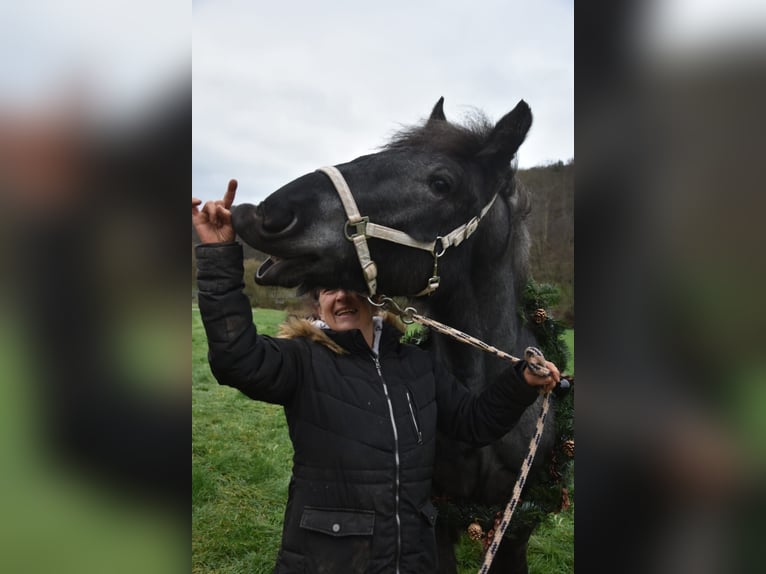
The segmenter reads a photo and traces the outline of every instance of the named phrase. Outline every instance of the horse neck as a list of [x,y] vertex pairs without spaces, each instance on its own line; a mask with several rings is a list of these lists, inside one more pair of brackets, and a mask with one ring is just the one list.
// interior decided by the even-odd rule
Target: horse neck
[[[425,303],[426,313],[430,317],[466,333],[515,356],[519,356],[519,350],[532,343],[531,334],[522,325],[518,315],[519,300],[510,256],[493,262],[492,267],[485,267],[483,272],[466,273],[458,288],[429,297]],[[508,366],[506,362],[445,335],[432,334],[431,349],[458,378],[472,388],[482,388]]]

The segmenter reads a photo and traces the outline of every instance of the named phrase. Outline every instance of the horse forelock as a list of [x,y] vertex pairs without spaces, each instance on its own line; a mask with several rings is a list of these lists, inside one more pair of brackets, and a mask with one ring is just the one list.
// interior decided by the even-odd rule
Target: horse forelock
[[[380,151],[422,152],[443,154],[456,160],[471,162],[487,145],[495,126],[481,110],[475,109],[465,116],[463,125],[445,121],[426,121],[418,125],[403,128],[392,136],[388,143],[383,146]],[[502,195],[511,198],[514,221],[517,214],[523,219],[528,215],[530,203],[526,189],[517,189],[515,175],[516,171],[515,162],[510,162],[506,168],[496,173],[496,190]]]
[[466,117],[464,125],[452,123],[447,121],[427,121],[421,124],[404,128],[394,134],[387,144],[383,145],[383,151],[390,150],[424,149],[443,153],[450,156],[460,158],[469,158],[474,156],[486,145],[489,135],[494,127],[483,112],[475,110]]

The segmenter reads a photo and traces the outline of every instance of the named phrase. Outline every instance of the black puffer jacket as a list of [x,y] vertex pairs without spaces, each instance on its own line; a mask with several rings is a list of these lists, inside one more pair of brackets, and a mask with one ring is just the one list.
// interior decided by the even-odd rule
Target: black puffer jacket
[[429,499],[437,428],[460,440],[483,446],[508,432],[538,393],[522,380],[519,363],[500,384],[492,385],[479,395],[471,394],[425,351],[399,342],[400,332],[385,323],[376,358],[358,330],[342,332],[321,331],[307,323],[293,323],[291,340],[258,335],[254,326],[249,301],[242,292],[242,252],[239,244],[199,245],[197,251],[199,306],[207,333],[211,369],[219,383],[235,387],[251,398],[284,405],[295,453],[281,547],[275,573],[429,573],[437,571],[434,526],[437,514]]

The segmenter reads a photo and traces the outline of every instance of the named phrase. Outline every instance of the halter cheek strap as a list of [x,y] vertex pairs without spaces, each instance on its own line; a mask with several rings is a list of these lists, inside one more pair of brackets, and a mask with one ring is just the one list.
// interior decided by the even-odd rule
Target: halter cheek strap
[[480,222],[489,211],[497,198],[496,193],[477,216],[443,236],[438,236],[434,241],[428,242],[420,241],[401,231],[370,222],[369,217],[361,215],[348,185],[340,171],[331,165],[317,170],[328,176],[336,189],[346,213],[347,219],[344,229],[344,235],[354,244],[370,297],[377,293],[377,266],[370,256],[366,238],[372,237],[426,251],[432,254],[434,258],[433,272],[426,287],[413,296],[428,295],[439,287],[438,260],[449,247],[458,245],[476,231]]

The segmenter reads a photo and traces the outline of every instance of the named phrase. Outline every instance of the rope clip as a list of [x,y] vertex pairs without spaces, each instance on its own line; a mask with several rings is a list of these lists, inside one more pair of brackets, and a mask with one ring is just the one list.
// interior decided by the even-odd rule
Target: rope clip
[[403,323],[408,325],[415,322],[414,315],[418,311],[413,307],[407,307],[403,309],[390,297],[382,295],[380,295],[373,297],[371,296],[366,299],[375,307],[387,310],[399,316]]

